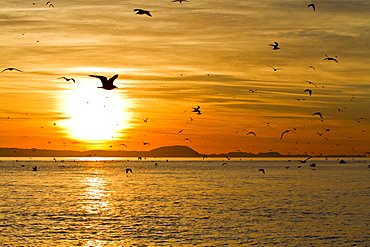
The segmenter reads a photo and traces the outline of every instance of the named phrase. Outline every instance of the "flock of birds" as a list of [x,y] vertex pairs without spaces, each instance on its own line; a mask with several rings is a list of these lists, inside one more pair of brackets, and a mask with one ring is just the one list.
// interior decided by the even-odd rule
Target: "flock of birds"
[[[109,78],[99,75],[88,75],[91,77],[99,79],[103,85],[99,88],[106,90],[112,90],[118,87],[113,83],[118,77],[120,75],[116,74]],[[136,12],[136,15],[144,15],[152,17],[151,11],[146,10],[137,8],[133,10]],[[297,134],[296,129],[288,129],[283,131],[280,136],[280,140],[282,140],[286,133],[292,133]],[[331,61],[338,63],[338,56],[331,57],[326,54],[324,60]],[[8,71],[24,72],[24,71],[13,67],[9,67],[2,70],[1,73]],[[269,44],[273,50],[280,50],[281,48],[279,42],[274,42],[273,44]],[[198,115],[202,114],[199,104],[197,107],[193,107],[192,111]],[[63,79],[68,82],[71,81],[74,83],[77,81],[73,78],[70,78],[63,76],[56,79]],[[323,112],[315,112],[311,115],[320,117],[320,119],[323,123]],[[313,93],[313,90],[307,88],[302,92],[307,94],[311,97]],[[316,11],[316,7],[314,3],[310,3],[306,8],[312,8],[313,11]],[[46,6],[54,8],[54,4],[50,1],[46,1]],[[256,132],[250,131],[245,135],[250,135],[257,136]],[[268,65],[270,67],[276,72],[282,68],[275,68],[274,66]],[[187,2],[187,0],[175,0],[171,2],[178,2],[180,3]],[[317,88],[317,86],[314,82],[308,81],[307,82]],[[314,66],[308,66],[307,69],[316,70]],[[192,142],[188,137],[182,140]],[[149,142],[143,142],[144,145],[149,145]],[[258,90],[249,90],[254,93]],[[144,122],[148,122],[148,118],[145,119]],[[303,99],[297,99],[300,100],[305,100]],[[265,171],[262,172],[265,173]]]

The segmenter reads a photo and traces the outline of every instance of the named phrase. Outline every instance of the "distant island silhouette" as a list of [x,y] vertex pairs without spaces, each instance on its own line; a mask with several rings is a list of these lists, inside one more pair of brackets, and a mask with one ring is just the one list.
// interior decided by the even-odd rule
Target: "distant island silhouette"
[[[277,152],[266,152],[254,154],[249,152],[240,152],[242,151],[216,154],[201,154],[188,146],[178,145],[166,146],[153,149],[149,151],[128,151],[94,150],[84,151],[62,150],[52,150],[32,148],[31,149],[9,148],[0,148],[0,157],[199,157],[201,158],[205,156],[210,157],[284,157],[307,157],[307,154],[297,155],[283,155]],[[329,155],[334,157],[347,156],[345,155]]]

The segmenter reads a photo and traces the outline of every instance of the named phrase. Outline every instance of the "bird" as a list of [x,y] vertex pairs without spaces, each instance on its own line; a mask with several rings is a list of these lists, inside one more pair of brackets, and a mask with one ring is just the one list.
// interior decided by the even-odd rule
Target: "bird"
[[327,57],[323,59],[325,60],[329,60],[327,61],[331,60],[336,62],[337,63],[338,63],[337,56],[334,57],[336,58],[330,57],[327,56],[329,55],[324,55]]
[[307,80],[308,83],[314,85],[317,89],[317,86],[314,82],[308,81]]
[[5,71],[9,70],[10,71],[14,71],[23,72],[23,71],[16,68],[8,67],[10,68],[7,68],[3,69],[1,73],[3,73]]
[[187,141],[185,140],[190,141],[191,144],[192,142],[189,138],[185,138],[184,140],[183,138],[183,141]]
[[312,163],[311,165],[310,163],[310,167],[316,167],[316,163]]
[[183,2],[187,2],[187,0],[174,0],[171,2],[177,2],[182,3]]
[[73,78],[59,77],[56,79],[66,79],[64,80],[69,81],[72,80],[75,84],[75,79]]
[[98,87],[98,88],[102,88],[106,90],[111,90],[115,88],[118,88],[114,85],[113,84],[114,80],[120,75],[117,74],[115,75],[108,80],[105,76],[92,75],[88,75],[91,77],[95,77],[100,79],[102,83],[102,87]]
[[135,12],[136,10],[136,14],[143,15],[145,14],[151,17],[152,17],[152,16],[149,11],[141,9],[134,9]]
[[277,47],[279,46],[279,43],[275,42],[273,43],[275,44],[270,44],[270,46],[273,46],[273,50],[277,50],[281,48]]
[[147,142],[143,142],[143,145],[149,145],[151,144]]
[[311,4],[313,3],[309,4],[308,3],[308,8],[311,7],[312,7],[315,12],[315,4]]
[[125,169],[126,174],[130,172],[131,173],[132,173],[132,169],[128,168]]
[[313,116],[316,115],[320,116],[321,119],[323,119],[323,114],[320,112],[316,112],[312,114]]
[[308,89],[305,89],[304,92],[308,92],[311,97],[312,94],[312,90]]
[[275,71],[282,69],[280,68],[276,68],[270,65],[266,65],[270,67]]
[[256,133],[254,132],[249,132],[245,135],[253,134],[252,135],[256,136]]
[[291,132],[295,133],[297,133],[292,130],[286,130],[284,131],[283,131],[280,137],[280,141],[282,139],[285,133]]
[[305,69],[309,69],[310,68],[314,70],[315,71],[316,70],[314,66],[309,66]]
[[265,174],[265,170],[262,168],[261,168],[257,171],[261,171],[264,175]]
[[195,108],[193,106],[193,111],[191,112],[197,112],[198,116],[200,113],[201,115],[200,106],[199,106]]
[[313,157],[311,156],[310,156],[304,160],[300,160],[301,163],[306,163],[308,159],[309,161],[309,159]]
[[142,120],[146,123],[148,120],[148,118]]
[[222,166],[227,165],[229,164],[225,162],[222,164]]
[[38,171],[37,166],[34,166],[32,169],[32,171],[37,171],[37,169]]

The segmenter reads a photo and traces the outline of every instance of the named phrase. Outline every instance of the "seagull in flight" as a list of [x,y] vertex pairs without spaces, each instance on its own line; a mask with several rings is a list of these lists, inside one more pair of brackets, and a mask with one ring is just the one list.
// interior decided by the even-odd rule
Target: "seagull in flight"
[[264,175],[265,174],[265,170],[261,168],[257,171],[261,171]]
[[311,65],[312,66],[309,66],[305,69],[309,69],[310,68],[314,70],[315,71],[316,70],[315,67]]
[[171,2],[177,2],[182,3],[183,2],[187,2],[187,0],[174,0]]
[[311,7],[312,7],[315,12],[315,4],[311,4],[313,3],[309,4],[308,3],[308,8]]
[[282,139],[285,133],[291,132],[295,133],[297,133],[292,130],[286,130],[284,131],[283,131],[281,135],[280,140]]
[[317,89],[317,86],[314,82],[308,81],[307,80],[308,83],[314,85]]
[[323,119],[323,114],[320,112],[316,112],[312,114],[313,116],[316,115],[320,116],[321,119]]
[[[270,65],[266,65],[270,67],[275,71],[282,69],[280,68],[276,68]],[[279,49],[279,48],[278,47],[278,49]]]
[[200,107],[199,105],[198,107],[194,108],[193,106],[193,111],[191,112],[196,112],[199,116],[201,114]]
[[149,11],[141,9],[134,9],[135,12],[136,10],[136,14],[143,15],[144,15],[144,14],[149,16],[152,17],[152,16]]
[[324,55],[327,57],[323,60],[329,60],[327,61],[331,60],[336,62],[337,63],[338,63],[337,56],[334,57],[336,58],[330,57],[327,56],[329,55]]
[[249,132],[245,135],[253,134],[252,135],[256,136],[256,133],[254,132]]
[[132,169],[128,168],[125,169],[126,174],[130,172],[131,173],[132,173]]
[[192,142],[189,138],[185,138],[184,140],[183,138],[183,141],[187,141],[185,140],[190,141],[191,144]]
[[275,42],[273,43],[275,44],[270,44],[270,46],[273,46],[273,50],[277,50],[281,48],[277,47],[279,46],[279,43]]
[[66,79],[64,80],[69,81],[72,80],[75,84],[75,79],[73,78],[59,77],[56,79]]
[[3,73],[5,71],[9,70],[10,71],[14,71],[23,72],[23,71],[16,68],[8,67],[10,68],[7,68],[3,69],[1,73]]
[[108,80],[105,76],[92,75],[88,75],[91,77],[95,77],[100,79],[102,83],[102,87],[98,87],[98,88],[102,88],[107,90],[111,90],[115,88],[118,88],[114,85],[113,84],[114,80],[120,75],[117,74],[115,75]]
[[312,94],[312,90],[308,89],[305,89],[304,92],[308,92],[311,97]]

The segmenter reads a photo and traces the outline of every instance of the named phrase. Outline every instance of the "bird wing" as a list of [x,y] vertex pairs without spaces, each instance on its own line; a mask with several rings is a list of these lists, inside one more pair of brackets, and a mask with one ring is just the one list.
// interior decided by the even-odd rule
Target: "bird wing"
[[6,68],[4,69],[3,69],[1,73],[9,69],[10,68]]
[[149,11],[145,11],[145,14],[151,17],[152,17],[152,16]]
[[283,137],[285,133],[289,132],[289,130],[285,130],[287,131],[282,132],[280,139],[280,141]]
[[88,76],[92,77],[99,78],[103,84],[103,87],[105,83],[106,84],[108,80],[107,79],[105,76],[91,75]]
[[134,11],[144,11],[141,9],[134,9]]
[[114,80],[120,75],[117,74],[115,75],[108,80],[106,85],[110,87],[114,86],[113,85]]

